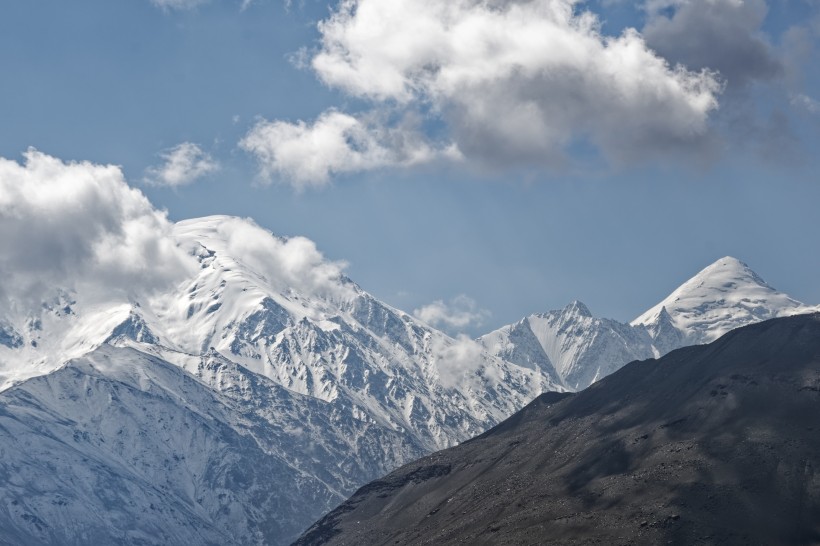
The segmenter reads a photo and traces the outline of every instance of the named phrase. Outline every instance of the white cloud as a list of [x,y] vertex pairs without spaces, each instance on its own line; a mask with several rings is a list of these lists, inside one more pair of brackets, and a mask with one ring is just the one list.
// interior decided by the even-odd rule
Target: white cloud
[[792,106],[802,109],[812,114],[820,114],[820,102],[804,94],[798,94],[800,93],[791,95],[790,100]]
[[0,290],[0,302],[10,308],[34,309],[51,297],[59,290],[80,292],[87,301],[106,300],[144,295],[177,282],[195,268],[194,260],[180,249],[169,236],[172,225],[164,213],[155,209],[141,192],[128,186],[120,169],[116,166],[77,162],[66,163],[30,148],[23,164],[0,157],[0,276],[3,280]]
[[375,117],[356,117],[330,109],[311,124],[300,121],[293,123],[281,121],[260,121],[240,142],[241,147],[255,156],[259,162],[262,178],[267,181],[277,177],[299,188],[325,185],[333,174],[352,173],[392,166],[408,166],[428,162],[442,155],[458,155],[452,148],[441,150],[434,148],[407,121],[391,127],[382,123]]
[[[564,166],[574,145],[589,143],[612,162],[643,160],[671,152],[701,152],[712,143],[709,120],[723,86],[710,71],[690,71],[682,66],[673,66],[649,48],[637,31],[629,28],[619,36],[603,35],[596,15],[578,8],[580,0],[343,0],[319,27],[321,42],[317,51],[301,50],[292,59],[298,66],[310,66],[323,82],[369,104],[370,115],[356,116],[330,109],[312,123],[275,121],[259,123],[240,144],[260,162],[263,177],[283,177],[298,187],[326,184],[333,175],[389,167],[407,167],[438,157],[462,158],[488,166],[520,165],[551,168]],[[386,117],[423,117],[443,135],[444,146],[428,142],[422,130],[382,122]]]
[[407,108],[428,107],[446,123],[457,145],[466,157],[497,163],[556,165],[565,159],[566,149],[579,140],[589,140],[611,159],[633,159],[669,149],[697,146],[708,131],[709,113],[716,108],[720,85],[711,74],[673,67],[650,49],[638,33],[630,28],[618,37],[603,36],[597,16],[577,9],[578,0],[523,0],[512,2],[465,0],[344,0],[330,18],[320,23],[321,47],[311,65],[324,83],[380,105],[397,105]]
[[201,177],[219,170],[219,164],[196,144],[189,142],[184,142],[172,148],[164,151],[159,155],[163,160],[163,164],[147,169],[146,182],[156,185],[176,187],[189,184]]
[[192,9],[207,2],[209,0],[151,0],[151,3],[160,8],[167,10],[185,10]]
[[497,383],[503,379],[501,370],[491,366],[481,366],[487,361],[480,344],[464,335],[460,335],[454,340],[440,339],[431,346],[440,383],[444,388],[451,388],[466,384],[476,383],[478,371],[482,375],[484,380],[489,380]]
[[[275,236],[269,231],[259,226],[249,219],[225,216],[219,217],[212,224],[213,233],[204,239],[212,238],[218,245],[225,245],[224,252],[241,263],[271,284],[277,289],[283,291],[293,288],[307,295],[319,293],[344,298],[355,295],[352,287],[342,282],[343,273],[347,265],[344,261],[334,261],[326,259],[312,240],[301,236],[285,238]],[[177,230],[185,230],[185,222],[182,222]],[[200,221],[193,221],[197,226]]]
[[467,296],[462,294],[446,302],[438,300],[413,311],[413,316],[435,327],[443,328],[448,331],[462,331],[466,328],[473,326],[480,326],[490,315],[489,311],[479,308],[477,302]]

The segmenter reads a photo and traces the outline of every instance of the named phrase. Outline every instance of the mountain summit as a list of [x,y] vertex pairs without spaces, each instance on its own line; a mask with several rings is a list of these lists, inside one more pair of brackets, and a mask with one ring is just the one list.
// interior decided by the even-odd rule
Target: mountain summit
[[727,256],[718,260],[681,285],[666,298],[631,322],[633,326],[643,325],[660,336],[661,323],[668,322],[683,335],[682,343],[687,345],[707,343],[740,326],[777,317],[809,312],[811,308],[770,286],[746,264],[735,258]]
[[575,301],[563,309],[532,315],[479,338],[479,342],[491,353],[525,367],[534,367],[568,390],[580,390],[613,372],[630,361],[658,357],[683,346],[707,343],[736,328],[772,318],[811,312],[820,308],[808,306],[772,288],[746,264],[732,257],[724,257],[705,268],[674,291],[669,296],[628,324],[609,319],[595,318],[582,303]]

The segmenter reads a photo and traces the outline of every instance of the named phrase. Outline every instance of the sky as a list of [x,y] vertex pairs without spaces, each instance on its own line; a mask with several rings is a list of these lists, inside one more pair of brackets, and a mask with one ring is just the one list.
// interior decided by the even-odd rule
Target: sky
[[[346,263],[345,273],[373,295],[452,333],[480,334],[528,315],[582,300],[595,315],[629,321],[705,266],[727,254],[742,259],[772,285],[807,303],[820,303],[820,254],[817,243],[820,188],[820,2],[807,0],[649,0],[645,2],[544,0],[343,0],[339,2],[264,0],[39,0],[13,0],[0,7],[0,185],[1,271],[23,277],[51,267],[47,282],[57,278],[69,267],[31,258],[55,252],[83,256],[78,242],[114,225],[138,244],[141,269],[163,260],[163,244],[143,234],[168,230],[167,222],[220,213],[248,217],[278,235],[310,238],[329,263]],[[106,275],[134,281],[143,274],[135,267],[114,269]]]

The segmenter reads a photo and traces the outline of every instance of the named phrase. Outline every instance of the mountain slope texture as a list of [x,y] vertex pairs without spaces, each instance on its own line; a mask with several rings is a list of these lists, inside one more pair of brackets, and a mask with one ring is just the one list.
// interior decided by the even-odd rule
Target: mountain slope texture
[[0,309],[0,471],[5,476],[0,495],[0,541],[16,544],[287,544],[319,516],[348,497],[360,485],[422,455],[459,443],[497,424],[541,392],[562,388],[543,375],[492,356],[472,341],[454,339],[373,298],[327,263],[300,264],[311,253],[304,239],[278,239],[249,221],[228,217],[211,217],[177,223],[172,236],[197,266],[190,277],[170,290],[139,299],[99,303],[67,288],[55,290],[52,299],[32,308]]
[[659,360],[634,362],[578,394],[546,393],[504,423],[473,440],[422,459],[360,489],[354,496],[313,526],[296,544],[801,544],[820,543],[820,372],[820,313],[776,319],[732,331],[711,344],[677,350]]
[[680,344],[709,341],[713,333],[772,316],[805,311],[806,307],[768,287],[733,258],[680,288],[658,312],[652,311],[631,325],[594,317],[578,302],[559,312],[531,318],[475,341],[453,338],[374,298],[323,258],[306,238],[278,238],[245,219],[217,216],[177,222],[168,237],[190,260],[189,276],[149,294],[90,295],[73,286],[56,286],[43,302],[21,297],[0,311],[0,473],[0,541],[16,544],[286,544],[363,484],[421,456],[456,445],[499,423],[542,393],[577,390],[635,359],[652,357]]

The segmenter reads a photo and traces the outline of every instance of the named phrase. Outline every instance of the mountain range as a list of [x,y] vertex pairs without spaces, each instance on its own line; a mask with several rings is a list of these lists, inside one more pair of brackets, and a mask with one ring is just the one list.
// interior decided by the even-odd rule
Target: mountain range
[[[194,274],[170,290],[115,302],[88,300],[68,287],[55,287],[48,301],[0,310],[0,507],[0,543],[53,544],[287,544],[317,518],[347,498],[359,486],[423,455],[464,442],[496,425],[543,393],[581,390],[633,360],[658,357],[677,347],[708,342],[732,329],[769,318],[809,312],[810,308],[771,288],[738,259],[721,258],[630,324],[595,317],[578,301],[563,310],[534,315],[474,340],[453,338],[380,301],[342,274],[307,278],[290,275],[287,266],[260,259],[266,247],[285,243],[244,219],[218,216],[178,222],[172,237],[199,264]],[[242,246],[230,238],[252,232],[258,244]]]
[[633,362],[579,393],[545,393],[514,416],[479,437],[421,459],[359,489],[350,499],[315,524],[296,544],[688,544],[817,544],[820,540],[820,435],[820,313],[774,319],[734,330],[708,345],[682,348],[661,358]]
[[594,317],[583,303],[576,301],[561,310],[532,315],[481,337],[479,341],[490,353],[526,368],[538,370],[568,390],[577,391],[610,374],[630,361],[659,357],[676,348],[711,342],[732,329],[772,318],[810,312],[820,308],[808,306],[772,288],[743,262],[731,257],[724,257],[705,268],[683,284],[662,301],[629,323]]

